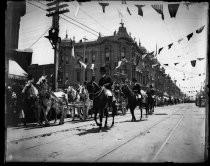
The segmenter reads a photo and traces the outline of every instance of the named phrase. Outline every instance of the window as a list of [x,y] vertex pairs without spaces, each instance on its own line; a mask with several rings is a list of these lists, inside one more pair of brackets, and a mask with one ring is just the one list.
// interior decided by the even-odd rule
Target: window
[[77,71],[76,74],[77,78],[77,82],[80,82],[80,71]]
[[126,50],[124,46],[121,51],[121,58],[125,58],[125,54]]
[[65,79],[66,81],[69,80],[69,73],[65,73]]
[[95,53],[93,53],[92,56],[92,63],[95,63],[95,59],[96,59]]
[[110,61],[110,53],[108,48],[106,48],[105,51],[105,61]]
[[66,56],[66,64],[69,64],[69,58],[70,57]]

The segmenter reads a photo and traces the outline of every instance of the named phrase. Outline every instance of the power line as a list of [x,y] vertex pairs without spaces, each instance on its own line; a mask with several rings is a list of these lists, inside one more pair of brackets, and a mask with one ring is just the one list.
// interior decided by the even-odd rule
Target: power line
[[28,48],[30,48],[40,40],[44,35],[51,27],[51,25],[38,39]]
[[[70,19],[83,26],[97,33],[98,34],[100,33],[91,28],[82,23],[81,23],[78,21],[64,14],[61,15],[63,15]],[[48,6],[38,1],[37,2],[47,7]],[[73,24],[72,21],[71,23]],[[76,25],[75,23],[74,25]],[[61,18],[62,18],[62,17],[61,16]],[[78,25],[78,27],[79,27],[79,26]],[[84,30],[84,29],[83,28],[83,30]],[[88,30],[88,32],[89,32],[89,31]]]

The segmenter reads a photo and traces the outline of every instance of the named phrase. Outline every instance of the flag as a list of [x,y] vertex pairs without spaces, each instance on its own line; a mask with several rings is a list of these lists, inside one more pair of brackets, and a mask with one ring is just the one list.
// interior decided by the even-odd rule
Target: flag
[[143,18],[143,14],[142,7],[146,6],[144,5],[135,5],[138,9],[138,15],[141,15]]
[[155,65],[152,65],[152,68],[156,66],[157,66],[157,64],[153,64]]
[[84,67],[86,70],[87,65],[79,60],[79,62],[83,68]]
[[163,48],[163,47],[159,49],[158,54],[160,54],[160,53]]
[[196,58],[200,61],[204,59],[205,58]]
[[105,7],[109,5],[109,3],[100,3],[100,2],[98,3],[102,6],[103,12],[104,14],[105,12]]
[[78,5],[75,13],[75,17],[76,17],[79,11],[80,5],[79,3]]
[[170,49],[173,44],[174,43],[172,43],[168,45],[168,49]]
[[196,63],[196,60],[192,60],[191,63],[192,67],[195,67]]
[[118,10],[119,18],[123,18],[123,14],[117,9]]
[[118,67],[117,65],[116,69],[120,67],[122,65],[122,61],[118,61]]
[[91,65],[90,69],[94,70],[94,68],[95,64],[91,64]]
[[179,45],[183,39],[184,38],[182,38],[178,40]]
[[168,4],[169,13],[172,19],[173,16],[175,18],[177,11],[179,7],[179,4]]
[[142,59],[144,59],[147,55],[147,53],[142,55]]
[[175,66],[180,63],[174,63]]
[[163,7],[162,3],[161,5],[151,5],[154,10],[160,14],[161,14],[162,18],[162,20],[164,20]]
[[73,51],[71,53],[72,57],[76,58],[75,57],[74,50],[74,44],[71,51]]
[[203,26],[195,31],[197,32],[195,33],[201,33],[203,30],[205,26],[206,25]]
[[166,66],[168,66],[168,64],[163,64]]
[[193,33],[189,33],[191,34],[187,35],[188,41],[190,40],[190,39],[193,35]]
[[129,8],[127,6],[127,10],[130,15],[131,15]]

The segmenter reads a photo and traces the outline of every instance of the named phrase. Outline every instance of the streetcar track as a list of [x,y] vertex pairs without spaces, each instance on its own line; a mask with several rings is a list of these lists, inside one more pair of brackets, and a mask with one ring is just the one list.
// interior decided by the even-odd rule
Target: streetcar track
[[[157,122],[153,124],[142,132],[141,132],[125,141],[122,143],[116,146],[110,150],[103,154],[99,157],[98,157],[92,162],[96,162],[106,156],[118,149],[124,145],[128,143],[138,137],[146,134],[149,130],[153,128],[162,122],[171,117],[175,114],[173,112],[172,114],[167,116],[167,117],[161,119]],[[181,110],[177,110],[176,112],[175,110],[175,113],[179,111]]]

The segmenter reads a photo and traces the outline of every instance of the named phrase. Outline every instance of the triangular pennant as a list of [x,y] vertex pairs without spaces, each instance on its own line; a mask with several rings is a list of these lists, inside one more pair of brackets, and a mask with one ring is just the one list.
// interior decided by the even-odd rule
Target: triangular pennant
[[183,39],[184,38],[182,38],[178,40],[179,45]]
[[160,54],[160,53],[163,48],[163,47],[159,49],[158,54]]
[[195,31],[197,32],[195,33],[201,33],[203,30],[205,26],[206,25],[203,26]]
[[118,61],[118,67],[117,65],[116,69],[120,67],[122,65],[122,61]]
[[154,10],[160,14],[161,14],[162,18],[162,20],[164,20],[163,7],[162,3],[161,5],[151,5]]
[[84,67],[86,70],[87,65],[84,63],[80,61],[79,62],[83,68]]
[[94,70],[94,68],[95,64],[91,64],[91,65],[90,69]]
[[163,64],[166,66],[168,66],[168,64]]
[[192,60],[191,63],[192,67],[195,67],[196,63],[196,60]]
[[74,44],[72,47],[72,48],[71,52],[72,50],[71,54],[74,59],[75,57],[74,48]]
[[177,11],[179,7],[179,4],[168,4],[168,7],[171,18],[174,17],[175,18]]
[[103,12],[104,14],[105,12],[105,7],[109,5],[109,3],[100,3],[100,2],[98,3],[102,6]]
[[127,10],[130,15],[131,15],[131,13],[128,7],[127,6]]
[[206,58],[196,58],[200,61],[204,59]]
[[142,57],[143,60],[147,55],[148,54],[143,54]]
[[180,63],[174,63],[175,66]]
[[168,45],[168,49],[170,49],[173,44],[174,43],[172,43]]
[[143,18],[143,14],[142,7],[146,6],[144,5],[135,5],[138,9],[138,15],[141,15]]
[[193,35],[193,33],[189,33],[191,34],[187,35],[188,41],[190,40],[190,39]]

